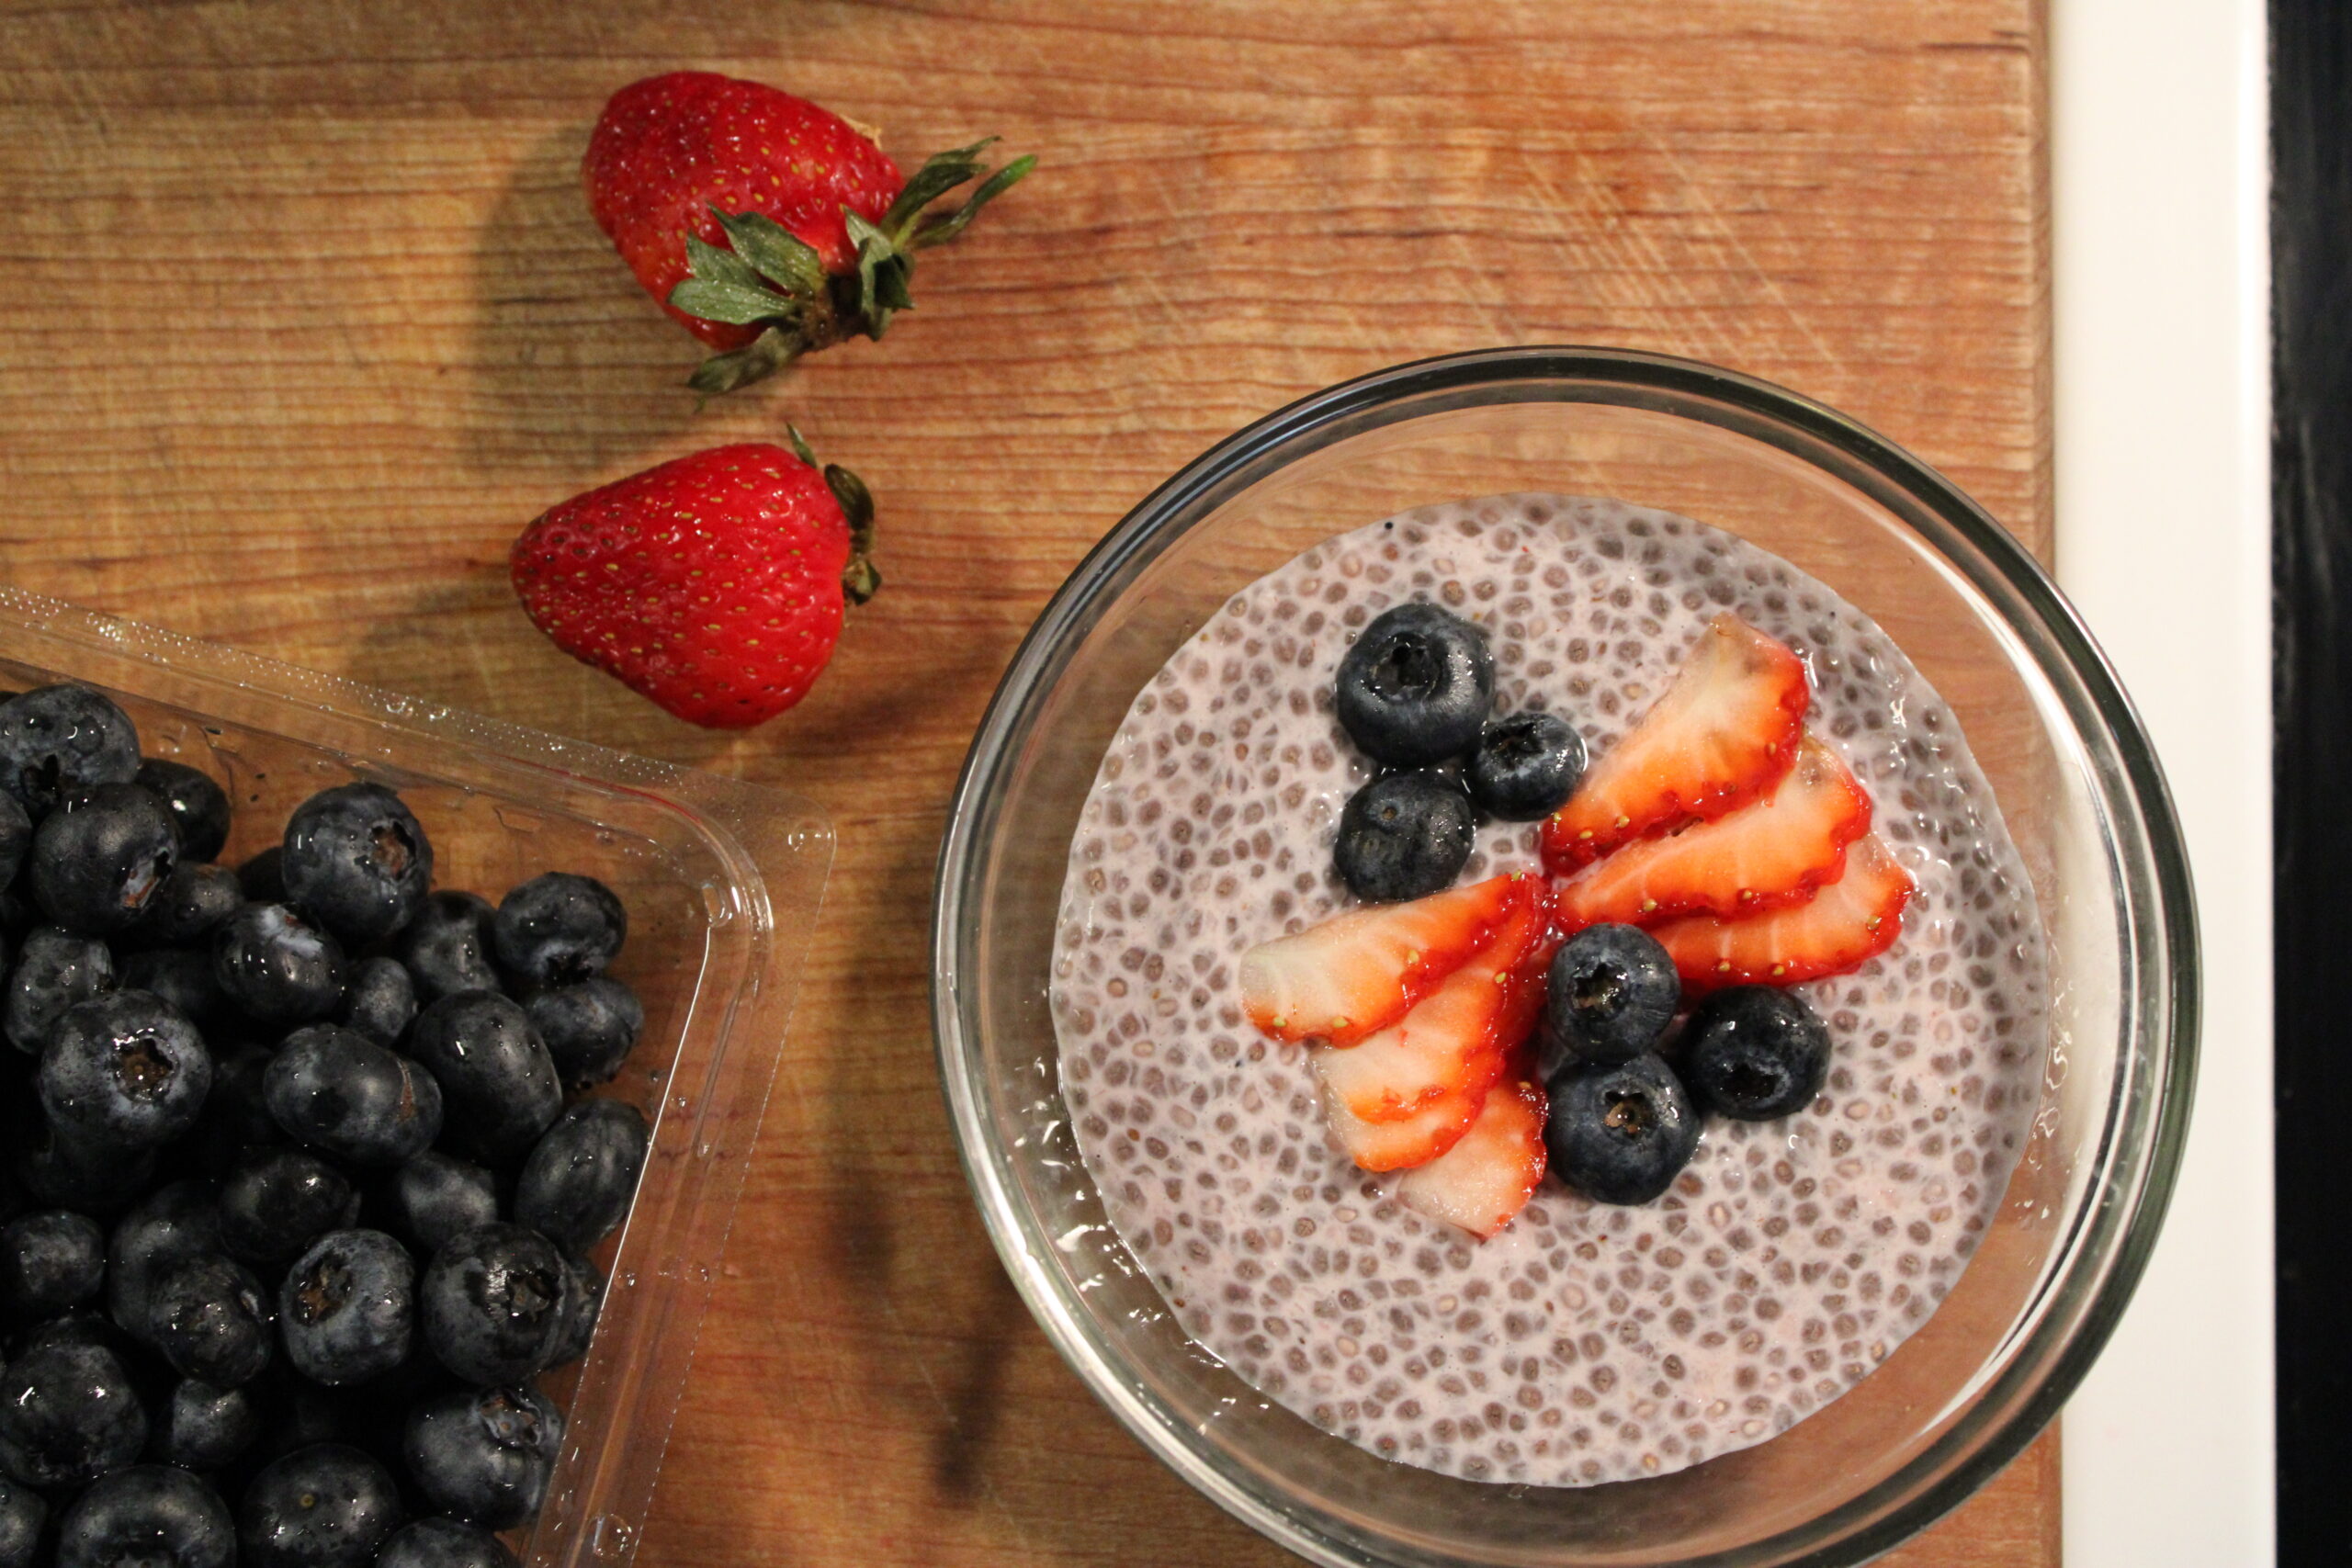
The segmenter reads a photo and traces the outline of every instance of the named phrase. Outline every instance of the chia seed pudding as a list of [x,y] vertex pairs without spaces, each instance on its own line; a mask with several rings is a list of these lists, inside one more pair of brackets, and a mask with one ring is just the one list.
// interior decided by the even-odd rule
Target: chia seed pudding
[[[1057,931],[1051,998],[1063,1091],[1079,1146],[1114,1225],[1192,1338],[1274,1402],[1377,1455],[1477,1481],[1573,1487],[1666,1473],[1769,1439],[1853,1387],[1925,1321],[1951,1288],[1998,1205],[2029,1130],[2047,1042],[2045,953],[2029,878],[1950,709],[1872,621],[1786,562],[1711,525],[1611,501],[1523,493],[1418,509],[1318,545],[1235,594],[1138,694],[1102,762],[1072,845]],[[1545,707],[1576,724],[1599,758],[1649,708],[1710,618],[1726,608],[1798,652],[1812,678],[1811,725],[1872,795],[1876,830],[1917,885],[1894,946],[1854,972],[1794,987],[1831,1027],[1828,1084],[1807,1110],[1773,1123],[1710,1120],[1696,1155],[1663,1198],[1635,1208],[1595,1204],[1548,1177],[1508,1228],[1483,1242],[1397,1201],[1397,1178],[1359,1170],[1329,1132],[1306,1051],[1262,1038],[1242,1014],[1236,976],[1244,952],[1355,907],[1331,866],[1340,808],[1374,773],[1333,718],[1333,673],[1355,634],[1384,609],[1415,598],[1434,601],[1485,629],[1494,656],[1497,712]],[[1460,881],[1538,866],[1539,824],[1487,823]]]

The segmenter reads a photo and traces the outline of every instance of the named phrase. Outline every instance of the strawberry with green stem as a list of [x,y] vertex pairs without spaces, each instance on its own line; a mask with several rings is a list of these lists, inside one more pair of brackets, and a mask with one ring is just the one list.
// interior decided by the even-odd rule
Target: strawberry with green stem
[[869,600],[880,583],[870,559],[873,506],[865,484],[845,468],[820,464],[795,429],[792,450],[760,443],[735,444],[690,454],[563,502],[535,521],[515,541],[509,558],[514,588],[534,622],[566,652],[608,672],[677,716],[708,728],[748,728],[789,708],[804,697],[826,666],[842,633],[846,606]]
[[[910,308],[914,253],[955,239],[982,207],[1027,174],[1035,159],[1024,156],[989,173],[983,154],[994,138],[936,155],[906,179],[866,133],[828,110],[775,88],[707,73],[674,73],[635,83],[613,96],[593,132],[582,173],[592,211],[646,289],[681,323],[718,352],[698,367],[688,383],[707,396],[769,376],[798,356],[861,333],[878,339],[895,311]],[[953,209],[932,210],[933,203],[978,179],[978,185]]]

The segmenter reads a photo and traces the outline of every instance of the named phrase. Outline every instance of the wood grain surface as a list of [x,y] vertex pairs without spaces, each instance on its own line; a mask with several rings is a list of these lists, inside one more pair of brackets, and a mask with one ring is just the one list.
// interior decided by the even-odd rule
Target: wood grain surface
[[[957,1170],[931,1062],[923,931],[944,806],[973,725],[1022,631],[1080,554],[1159,478],[1233,427],[1324,384],[1400,359],[1496,343],[1604,342],[1702,356],[1781,381],[1843,408],[1926,455],[2038,547],[2049,544],[2041,23],[2036,0],[1487,0],[1480,5],[899,1],[874,5],[0,0],[0,539],[13,582],[356,678],[807,792],[834,817],[841,841],[801,1024],[785,1060],[641,1551],[644,1564],[1200,1564],[1286,1560],[1171,1478],[1099,1408],[1033,1326],[992,1257]],[[767,78],[879,127],[902,159],[993,130],[1044,163],[956,247],[923,259],[917,311],[770,386],[701,412],[679,386],[694,346],[639,294],[583,210],[575,166],[603,97],[634,76],[690,64]],[[749,737],[695,732],[553,650],[512,604],[503,558],[517,527],[553,500],[701,445],[777,434],[786,413],[878,491],[886,592],[854,618],[830,673],[801,708]],[[2047,1439],[1970,1506],[1890,1560],[1912,1566],[2056,1562],[2055,1443]]]

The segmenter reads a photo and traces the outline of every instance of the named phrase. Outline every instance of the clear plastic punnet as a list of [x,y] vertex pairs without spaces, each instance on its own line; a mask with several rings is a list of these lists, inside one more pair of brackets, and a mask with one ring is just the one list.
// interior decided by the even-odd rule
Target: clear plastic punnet
[[629,938],[612,971],[639,992],[648,1015],[640,1042],[616,1080],[594,1091],[636,1102],[653,1125],[650,1154],[627,1222],[589,1255],[610,1282],[588,1354],[542,1382],[569,1416],[565,1443],[538,1521],[508,1539],[530,1566],[626,1563],[634,1554],[798,990],[803,956],[831,863],[833,833],[824,815],[797,796],[511,725],[0,588],[0,686],[17,689],[68,679],[106,691],[137,721],[145,754],[178,759],[208,772],[228,789],[236,814],[222,863],[235,864],[277,840],[291,807],[320,788],[363,778],[397,787],[432,836],[437,886],[474,890],[492,899],[526,877],[558,869],[596,876],[614,888],[629,910]]

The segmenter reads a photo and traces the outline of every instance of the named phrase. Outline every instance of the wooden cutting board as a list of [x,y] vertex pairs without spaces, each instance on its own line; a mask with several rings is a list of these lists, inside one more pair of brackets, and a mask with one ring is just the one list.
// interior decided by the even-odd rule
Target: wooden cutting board
[[[807,990],[641,1549],[644,1564],[1203,1564],[1285,1560],[1171,1478],[1099,1408],[1036,1332],[999,1269],[959,1178],[931,1061],[923,931],[944,804],[972,728],[1021,632],[1082,552],[1159,479],[1235,426],[1322,385],[1397,360],[1489,344],[1604,343],[1697,355],[1786,382],[1919,449],[2038,547],[2049,546],[2046,212],[2039,0],[1487,0],[1480,5],[917,0],[853,5],[0,0],[0,532],[8,580],[107,610],[517,720],[803,790],[831,811],[842,842]],[[691,64],[757,76],[821,97],[909,157],[993,130],[1044,162],[958,245],[923,260],[918,311],[775,385],[701,412],[678,385],[694,346],[641,297],[583,211],[575,165],[603,97],[637,75]],[[695,732],[559,654],[517,613],[504,584],[509,539],[549,502],[702,445],[778,434],[787,414],[878,491],[886,592],[856,618],[826,680],[796,713],[744,738]],[[1892,1561],[1918,1565],[2056,1562],[2056,1443],[2047,1438],[1984,1495]]]

